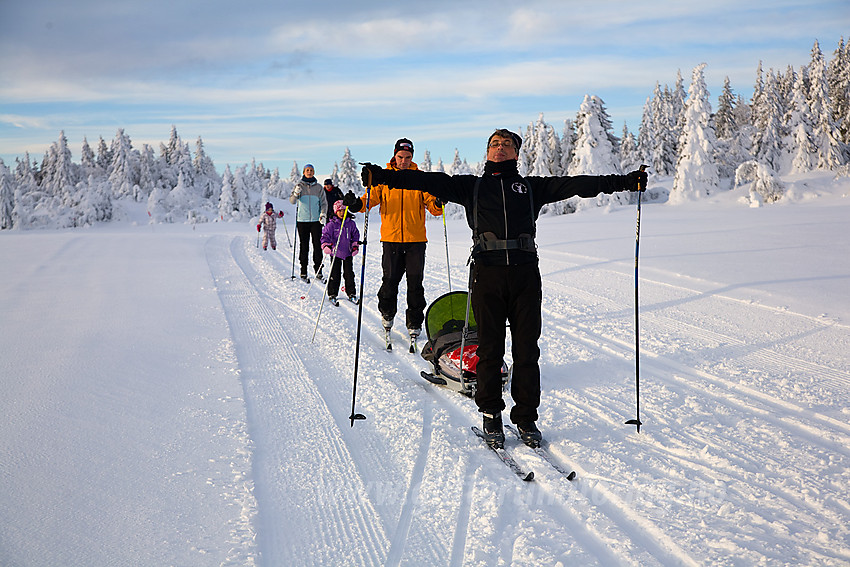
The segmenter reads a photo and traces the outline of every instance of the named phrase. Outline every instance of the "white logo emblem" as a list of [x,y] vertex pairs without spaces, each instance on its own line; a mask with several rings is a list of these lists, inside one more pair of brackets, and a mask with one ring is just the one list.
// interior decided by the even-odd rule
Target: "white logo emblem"
[[522,183],[520,182],[516,182],[512,184],[512,189],[515,193],[522,194],[526,194],[528,191],[527,187]]

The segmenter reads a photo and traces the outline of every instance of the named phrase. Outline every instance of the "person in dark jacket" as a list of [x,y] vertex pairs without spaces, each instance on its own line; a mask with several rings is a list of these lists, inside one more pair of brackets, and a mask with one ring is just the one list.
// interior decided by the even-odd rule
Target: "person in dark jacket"
[[328,219],[332,219],[332,214],[329,213],[333,211],[333,207],[336,202],[343,200],[344,196],[340,188],[335,186],[331,178],[329,178],[324,180],[323,185],[327,202]]
[[483,416],[483,427],[488,443],[499,448],[505,444],[501,413],[506,407],[502,394],[501,367],[505,349],[506,322],[510,322],[513,360],[511,392],[515,404],[510,413],[510,420],[516,424],[524,442],[532,447],[541,445],[542,436],[536,424],[540,400],[539,339],[542,328],[542,286],[535,241],[537,218],[543,205],[575,196],[590,198],[602,193],[643,190],[647,179],[645,171],[635,171],[625,175],[538,177],[523,177],[518,173],[517,159],[522,140],[518,134],[499,128],[487,141],[487,160],[482,177],[467,175],[450,176],[442,172],[390,171],[371,164],[364,166],[362,176],[365,182],[371,173],[373,183],[427,192],[443,202],[455,202],[464,206],[468,223],[473,233],[471,301],[478,328],[478,353],[476,403]]

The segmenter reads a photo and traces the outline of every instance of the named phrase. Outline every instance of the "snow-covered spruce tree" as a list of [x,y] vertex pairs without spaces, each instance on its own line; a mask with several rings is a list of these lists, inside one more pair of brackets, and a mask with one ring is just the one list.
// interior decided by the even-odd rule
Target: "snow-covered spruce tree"
[[141,202],[147,200],[154,189],[156,185],[156,181],[159,177],[158,168],[158,163],[153,148],[147,144],[143,144],[139,157],[139,180],[138,189],[134,196],[134,200]]
[[218,208],[219,218],[224,221],[228,221],[232,220],[235,209],[235,195],[233,182],[234,180],[229,163],[225,168],[222,178],[222,184],[218,204]]
[[49,203],[43,202],[38,204],[48,209],[58,210],[62,208],[71,208],[73,204],[73,197],[77,180],[77,167],[73,164],[71,153],[63,130],[61,131],[59,139],[51,145],[45,155],[41,168],[41,175],[40,186],[43,192],[53,201]]
[[640,160],[637,148],[637,142],[634,136],[628,129],[627,124],[623,124],[623,134],[620,146],[620,166],[622,171],[628,172],[639,168],[644,162]]
[[765,78],[759,106],[760,112],[758,125],[753,143],[753,147],[756,160],[778,173],[782,170],[781,160],[783,153],[782,140],[784,136],[782,121],[783,111],[781,98],[777,86],[777,80],[771,68]]
[[641,163],[649,165],[653,174],[661,174],[655,169],[656,159],[655,155],[656,141],[655,125],[653,119],[651,97],[647,97],[643,109],[641,121],[638,129],[637,142],[637,152]]
[[[533,164],[535,160],[536,152],[536,137],[534,133],[534,124],[530,123],[525,129],[525,133],[522,136],[522,143],[518,154],[517,165],[520,175],[529,175],[533,168]],[[523,131],[521,127],[518,131],[522,133]]]
[[789,154],[787,161],[790,161],[790,169],[792,173],[810,171],[814,169],[817,150],[812,142],[813,120],[808,102],[804,90],[802,75],[798,75],[791,93],[791,99],[785,119],[786,139],[784,145]]
[[43,195],[38,185],[33,169],[30,165],[30,158],[29,153],[25,152],[24,160],[16,159],[16,166],[14,172],[14,192],[12,216],[12,226],[17,230],[31,226],[36,203]]
[[647,154],[649,159],[648,164],[656,175],[670,175],[675,171],[677,141],[674,140],[675,132],[676,117],[672,115],[672,110],[669,100],[671,95],[667,86],[662,92],[657,82],[655,89],[650,101],[650,115],[651,119],[648,125],[651,129],[651,135],[646,136],[647,141],[653,145],[646,149],[641,149],[641,153]]
[[459,149],[455,148],[453,160],[448,169],[447,172],[450,175],[459,175],[461,169],[462,163],[461,159],[459,155]]
[[[112,153],[113,159],[108,172],[108,179],[113,195],[117,198],[131,197],[136,198],[136,188],[139,184],[139,155],[132,147],[131,139],[125,133],[123,128],[117,130],[116,136],[112,143]],[[86,185],[90,188],[96,185],[97,178],[86,179]]]
[[170,191],[165,200],[165,204],[168,209],[166,216],[167,222],[189,222],[194,224],[198,220],[198,216],[197,212],[200,207],[199,198],[193,187],[187,184],[183,172],[179,171],[177,185]]
[[751,160],[740,165],[735,172],[735,187],[750,184],[748,200],[751,207],[761,207],[765,202],[771,203],[781,199],[785,190],[783,185],[770,167],[755,160]]
[[245,221],[251,218],[252,214],[252,210],[247,180],[246,181],[247,173],[247,164],[237,168],[233,176],[234,204],[234,209],[232,215],[233,220],[240,221]]
[[[269,200],[273,198],[282,198],[281,189],[281,181],[279,173],[279,168],[275,168],[272,172],[264,190],[264,195],[266,195]],[[264,198],[263,202],[268,199]]]
[[156,223],[171,222],[168,213],[168,208],[166,204],[166,200],[172,188],[168,179],[160,176],[156,181],[155,185],[148,198],[147,203],[147,211],[149,215],[151,223]]
[[221,178],[215,168],[213,160],[206,154],[201,136],[196,140],[195,155],[193,161],[193,165],[195,176],[195,185],[197,186],[198,192],[204,199],[209,199],[218,194],[218,190],[221,184]]
[[619,141],[612,133],[612,123],[604,107],[604,102],[597,96],[585,95],[576,119],[576,128],[577,134],[573,158],[570,164],[569,175],[580,175],[584,174],[597,175],[616,174],[620,173],[618,154]]
[[417,163],[419,170],[427,172],[431,172],[432,165],[430,151],[426,149],[424,152],[423,159]]
[[733,137],[738,128],[736,117],[734,112],[735,104],[735,97],[731,87],[729,76],[725,76],[721,93],[718,99],[718,107],[714,117],[715,129],[718,140],[728,140]]
[[99,222],[107,222],[113,219],[113,203],[112,199],[113,189],[110,181],[90,175],[88,179],[79,183],[78,188],[79,201],[75,208],[75,226],[91,226]]
[[360,192],[361,186],[358,164],[356,160],[353,158],[349,147],[346,147],[340,163],[339,182],[339,186],[344,195],[349,190],[356,193]]
[[99,169],[96,161],[96,157],[85,136],[81,149],[81,159],[80,168],[82,177],[87,178],[93,175],[97,177],[103,173]]
[[731,150],[737,143],[737,138],[740,132],[737,119],[737,115],[735,111],[736,99],[727,75],[724,80],[721,94],[718,98],[718,109],[714,116],[714,121],[718,151],[716,157],[718,168],[718,173],[721,178],[731,178],[739,164],[737,154]]
[[714,157],[717,151],[715,133],[711,121],[711,108],[703,72],[706,64],[702,63],[693,70],[692,79],[685,108],[684,128],[679,144],[679,153],[673,186],[670,196],[670,203],[681,202],[700,198],[711,194],[719,184],[719,177]]
[[14,196],[13,179],[11,171],[0,158],[0,230],[5,230],[13,228],[13,218],[12,214],[14,206]]
[[[827,74],[829,78],[829,97],[833,101],[834,121],[838,127],[841,137],[841,141],[850,152],[850,41],[846,45],[842,36],[829,64]],[[848,155],[844,162],[850,161],[850,155]]]
[[99,139],[97,152],[96,163],[101,175],[106,176],[111,165],[112,161],[112,153],[102,136]]
[[554,175],[551,169],[552,156],[547,133],[547,125],[545,122],[543,113],[539,113],[538,119],[532,128],[530,138],[530,145],[533,149],[533,156],[529,168],[528,175],[533,176],[546,177]]
[[814,120],[813,143],[818,150],[816,167],[820,169],[833,170],[843,164],[845,156],[845,148],[840,139],[841,135],[834,118],[834,112],[829,97],[829,85],[826,65],[819,44],[816,40],[812,50],[812,58],[809,70],[810,87],[809,92],[809,103]]
[[301,179],[302,175],[301,171],[296,161],[293,161],[293,165],[291,169],[289,179],[291,186],[294,186]]
[[573,121],[570,119],[565,119],[562,135],[560,141],[559,159],[560,159],[558,170],[560,175],[567,175],[569,169],[569,165],[573,157],[576,138],[576,134]]

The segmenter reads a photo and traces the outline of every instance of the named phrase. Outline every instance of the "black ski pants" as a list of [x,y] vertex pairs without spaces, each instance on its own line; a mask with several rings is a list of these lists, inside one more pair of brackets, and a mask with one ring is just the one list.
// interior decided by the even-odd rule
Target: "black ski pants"
[[301,276],[307,276],[309,260],[309,246],[312,240],[313,253],[312,258],[315,272],[318,272],[323,260],[323,256],[321,244],[322,224],[317,221],[312,222],[297,222],[296,226],[299,242],[299,256]]
[[512,346],[513,366],[511,384],[511,394],[515,404],[510,413],[510,420],[514,423],[537,421],[540,402],[539,338],[542,328],[541,306],[542,298],[541,278],[538,263],[511,266],[473,266],[472,305],[478,328],[478,343],[477,386],[475,400],[481,413],[498,413],[507,408],[502,396],[501,368],[505,351],[506,322],[510,323]]
[[[353,257],[350,256],[343,259],[337,258],[333,258],[327,288],[327,292],[328,296],[337,296],[339,291],[341,279],[344,278],[345,292],[346,296],[351,296],[355,295],[355,277],[353,267]],[[341,271],[343,277],[341,278]]]
[[420,329],[423,323],[426,304],[423,285],[426,242],[408,243],[383,242],[383,252],[382,261],[383,275],[382,284],[377,294],[379,311],[384,319],[393,319],[397,311],[397,303],[398,289],[402,278],[406,273],[407,285],[407,296],[406,325],[408,329]]

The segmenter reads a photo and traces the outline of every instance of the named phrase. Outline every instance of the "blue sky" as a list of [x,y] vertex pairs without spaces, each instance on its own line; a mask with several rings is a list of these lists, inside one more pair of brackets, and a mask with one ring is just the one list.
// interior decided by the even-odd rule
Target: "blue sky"
[[497,126],[515,130],[537,119],[539,112],[560,131],[566,118],[573,118],[586,93],[603,98],[618,136],[625,122],[636,131],[644,102],[657,83],[673,85],[680,69],[687,89],[692,69],[702,61],[713,106],[727,75],[735,92],[750,97],[758,63],[781,70],[808,64],[815,39],[828,59],[842,37],[850,39],[850,3],[846,1],[582,1],[466,2],[435,0],[426,3],[353,1],[274,2],[188,1],[0,0],[0,156],[9,167],[27,151],[38,161],[63,129],[77,162],[84,135],[94,147],[100,135],[109,142],[122,127],[137,148],[167,141],[172,124],[191,146],[200,135],[219,170],[255,160],[288,176],[293,161],[315,164],[318,175],[328,174],[348,146],[356,160],[382,163],[391,157],[393,142],[401,136],[414,140],[417,161],[428,148],[434,161],[452,162],[456,147],[470,163],[483,158],[486,139]]

